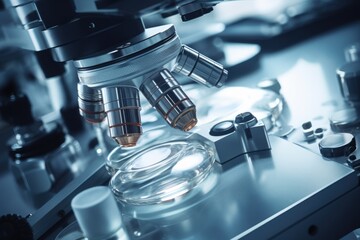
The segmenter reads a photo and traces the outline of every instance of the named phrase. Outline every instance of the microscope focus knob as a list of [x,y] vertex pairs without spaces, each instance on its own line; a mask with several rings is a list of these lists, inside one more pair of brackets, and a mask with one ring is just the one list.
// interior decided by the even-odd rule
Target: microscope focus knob
[[351,153],[356,149],[356,142],[355,138],[352,134],[348,133],[336,133],[338,134],[333,134],[329,135],[322,139],[319,145],[320,152],[322,156],[331,158],[334,157],[338,157],[347,156]]
[[8,215],[1,216],[0,219],[0,239],[7,240],[29,240],[34,239],[32,230],[29,224],[26,219],[22,217],[15,214],[6,214]]
[[356,62],[351,62],[344,65],[337,69],[337,74],[340,85],[341,92],[344,98],[348,101],[356,105],[360,103],[360,61],[354,61]]
[[33,115],[31,109],[31,104],[27,96],[21,93],[17,94],[14,94],[3,100],[0,104],[0,111],[3,119],[10,124],[16,126],[23,126],[32,124],[34,121]]

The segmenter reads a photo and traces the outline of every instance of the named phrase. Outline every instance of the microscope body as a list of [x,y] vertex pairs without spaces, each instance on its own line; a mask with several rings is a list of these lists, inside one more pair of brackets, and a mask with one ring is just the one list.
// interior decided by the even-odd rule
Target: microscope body
[[96,1],[84,2],[71,0],[61,1],[49,1],[9,0],[8,4],[11,8],[17,26],[4,27],[5,36],[10,39],[22,39],[16,44],[23,48],[47,55],[48,62],[72,62],[77,70],[80,82],[78,84],[79,108],[80,114],[90,123],[100,123],[107,117],[110,136],[118,143],[123,146],[134,146],[142,133],[142,126],[140,112],[141,108],[140,104],[139,89],[151,104],[172,127],[187,131],[196,126],[196,107],[182,89],[171,72],[181,73],[204,85],[221,87],[227,76],[227,72],[222,65],[210,59],[196,51],[182,44],[173,26],[169,25],[147,28],[143,25],[142,16],[157,13],[167,16],[179,13],[184,21],[193,19],[209,12],[218,1],[154,1],[147,3],[140,1]]
[[[7,39],[17,39],[13,45],[45,55],[47,64],[55,66],[49,69],[49,76],[61,74],[62,69],[55,67],[69,61],[76,68],[79,80],[78,87],[79,112],[89,123],[100,124],[106,117],[110,135],[120,146],[135,146],[142,133],[140,91],[171,127],[186,131],[191,130],[197,123],[196,106],[182,89],[172,73],[180,73],[203,85],[221,87],[227,77],[227,72],[221,65],[182,43],[173,25],[168,25],[146,28],[141,17],[151,14],[160,14],[164,17],[179,14],[184,22],[208,13],[220,1],[166,0],[143,1],[139,0],[112,1],[108,0],[8,0],[8,6],[14,18],[14,24],[3,27]],[[194,223],[188,232],[191,236],[198,234],[210,238],[221,232],[221,236],[229,239],[247,237],[257,239],[266,236],[277,236],[287,230],[295,237],[299,231],[309,237],[311,227],[322,226],[326,229],[332,229],[327,220],[322,223],[312,221],[322,214],[318,209],[325,209],[326,213],[338,213],[331,204],[345,197],[347,202],[340,202],[346,211],[338,214],[355,216],[347,203],[359,198],[357,193],[348,201],[347,194],[354,189],[358,192],[358,173],[347,166],[324,161],[324,157],[275,136],[268,137],[264,124],[245,113],[234,119],[200,126],[187,140],[201,142],[215,149],[215,164],[220,171],[210,188],[198,188],[200,198],[193,201],[191,191],[187,191],[188,195],[182,195],[185,205],[177,209],[178,197],[172,202],[165,198],[164,204],[154,208],[139,207],[131,216],[138,216],[139,223],[149,221],[149,217],[155,217],[154,222],[165,222],[164,233],[180,233],[189,222]],[[103,164],[91,165],[88,172],[64,188],[60,194],[46,205],[29,220],[37,236],[41,236],[58,222],[61,213],[70,213],[70,199],[83,189],[108,182],[110,177]],[[167,207],[174,203],[176,212],[187,213],[172,221],[178,223],[178,232],[167,229],[170,212]],[[195,221],[202,212],[197,209],[205,209],[208,218]],[[305,230],[298,230],[298,219],[306,222]],[[209,184],[209,177],[203,181]]]

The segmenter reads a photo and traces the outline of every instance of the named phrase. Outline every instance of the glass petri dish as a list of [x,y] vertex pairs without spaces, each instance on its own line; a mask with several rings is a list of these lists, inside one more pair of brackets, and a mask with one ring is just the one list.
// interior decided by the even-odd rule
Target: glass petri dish
[[174,200],[186,194],[194,188],[205,179],[210,173],[215,160],[214,151],[211,147],[203,143],[193,140],[177,140],[156,145],[145,149],[137,153],[121,165],[117,172],[111,179],[109,185],[116,199],[121,202],[134,205],[146,205],[164,203]]
[[[268,90],[254,88],[238,87],[225,87],[209,94],[212,98],[205,97],[201,99],[195,99],[194,101],[197,107],[198,125],[205,124],[226,116],[233,118],[238,114],[242,112],[251,112],[260,120],[265,120],[265,123],[268,122],[269,114],[271,119],[275,121],[281,116],[284,105],[283,99],[280,95]],[[272,123],[266,124],[266,129],[268,130],[272,128]]]
[[[171,201],[162,202],[159,204],[138,205],[123,203],[120,204],[121,211],[125,216],[142,221],[149,222],[159,227],[164,226],[176,225],[181,222],[186,221],[197,221],[193,213],[202,212],[207,208],[212,206],[211,202],[214,201],[214,197],[217,190],[221,169],[214,166],[206,177],[197,185],[188,192],[180,197],[175,198]],[[195,227],[198,224],[194,223]]]
[[111,151],[107,157],[106,163],[106,167],[110,175],[114,175],[121,166],[129,159],[135,155],[140,151],[144,150],[144,149],[155,145],[156,144],[160,144],[164,142],[179,139],[184,139],[190,136],[192,134],[188,132],[184,132],[174,129],[167,125],[161,125],[163,126],[158,126],[154,128],[144,130],[143,134],[139,140],[136,146],[130,147],[123,147],[119,146],[115,148]]

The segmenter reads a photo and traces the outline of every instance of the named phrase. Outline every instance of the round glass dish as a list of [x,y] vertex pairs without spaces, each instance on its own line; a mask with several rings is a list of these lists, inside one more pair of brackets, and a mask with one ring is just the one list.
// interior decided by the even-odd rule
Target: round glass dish
[[187,193],[194,188],[206,178],[210,173],[215,160],[214,151],[211,147],[203,143],[194,140],[172,141],[153,146],[143,150],[134,155],[124,163],[120,167],[117,172],[110,180],[110,187],[118,201],[135,205],[145,205],[162,203],[171,201]]
[[[244,112],[251,112],[259,120],[263,121],[267,130],[269,130],[273,127],[272,122],[267,120],[269,117],[273,120],[277,120],[281,115],[284,103],[282,97],[274,92],[262,89],[242,87],[226,87],[207,94],[212,98],[207,97],[199,98],[194,100],[197,107],[198,125],[211,122],[220,118],[227,116],[229,119],[234,118],[238,114]],[[189,96],[192,97],[190,92]]]
[[106,167],[109,173],[112,177],[124,163],[139,152],[152,146],[160,144],[169,141],[173,141],[179,139],[185,139],[189,137],[191,133],[181,131],[172,128],[166,125],[161,125],[163,126],[158,126],[154,128],[144,130],[143,134],[139,140],[136,146],[130,147],[123,147],[119,146],[113,149],[107,157],[106,163]]

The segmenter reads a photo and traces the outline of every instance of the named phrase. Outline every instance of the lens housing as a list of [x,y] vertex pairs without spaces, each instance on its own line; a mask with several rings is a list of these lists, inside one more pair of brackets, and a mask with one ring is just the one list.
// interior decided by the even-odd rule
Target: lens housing
[[172,75],[167,69],[164,69],[152,75],[144,81],[140,87],[140,89],[149,102],[172,127],[187,131],[191,129],[195,126],[197,122],[196,113],[196,109],[194,104],[184,92],[176,80]]
[[106,87],[101,89],[102,94],[103,98],[104,107],[107,117],[110,136],[119,144],[126,147],[134,146],[142,133],[141,121],[140,114],[141,107],[140,106],[139,91],[135,87],[127,86],[122,86],[120,87]]
[[227,78],[228,74],[227,70],[220,64],[202,54],[195,50],[185,45],[183,45],[177,58],[175,67],[174,72],[180,73],[184,75],[189,77],[195,81],[199,83],[210,87],[214,86],[221,87]]
[[87,121],[91,123],[99,123],[103,121],[106,116],[102,100],[102,95],[100,90],[93,88],[91,88],[83,84],[79,83],[78,83],[77,87],[78,93],[78,98],[79,112],[82,117]]

